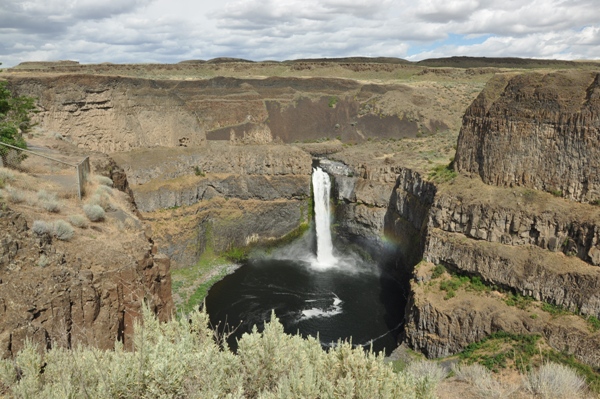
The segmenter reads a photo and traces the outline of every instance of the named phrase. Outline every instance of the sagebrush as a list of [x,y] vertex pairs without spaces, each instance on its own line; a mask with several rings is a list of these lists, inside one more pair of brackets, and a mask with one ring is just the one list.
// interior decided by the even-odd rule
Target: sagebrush
[[134,351],[125,351],[118,342],[114,351],[101,350],[90,347],[79,347],[69,350],[59,347],[45,351],[28,342],[14,360],[0,360],[0,382],[6,387],[8,395],[20,398],[212,398],[397,398],[420,399],[415,378],[407,373],[395,373],[389,364],[384,363],[383,356],[364,352],[362,348],[354,348],[348,343],[340,343],[328,351],[323,351],[317,339],[284,334],[283,326],[274,318],[265,325],[265,331],[246,334],[240,339],[237,355],[215,342],[213,329],[208,328],[208,316],[201,312],[194,312],[187,318],[161,323],[145,308],[144,323],[135,323]]
[[105,186],[113,187],[113,180],[107,177],[100,175],[98,175],[94,178],[98,184]]
[[87,204],[83,206],[83,210],[89,220],[93,222],[103,221],[105,218],[105,213],[104,209],[100,206],[95,204]]
[[70,224],[63,220],[58,220],[54,222],[53,227],[54,236],[58,239],[64,241],[69,241],[73,237],[74,233],[73,227]]
[[34,233],[38,235],[42,235],[44,234],[51,233],[52,231],[52,226],[44,221],[40,220],[35,220],[33,223],[31,228]]
[[564,365],[550,362],[544,364],[537,370],[529,372],[527,376],[524,380],[524,384],[527,390],[533,394],[544,399],[564,399],[579,398],[583,397],[586,386],[585,380],[574,370]]
[[83,215],[77,214],[73,215],[70,215],[68,219],[69,223],[72,225],[76,227],[83,228],[87,228],[88,226],[88,222],[87,218]]

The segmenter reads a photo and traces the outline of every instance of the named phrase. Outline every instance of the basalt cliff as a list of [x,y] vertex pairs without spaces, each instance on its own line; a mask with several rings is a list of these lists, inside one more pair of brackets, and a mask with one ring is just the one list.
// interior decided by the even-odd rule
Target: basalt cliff
[[[424,196],[413,190],[403,195],[406,201],[416,197],[421,205],[428,208],[427,216],[420,225],[424,260],[428,261],[417,266],[411,286],[411,297],[407,309],[405,333],[408,344],[434,357],[456,353],[469,344],[499,330],[523,334],[541,334],[554,349],[573,354],[580,359],[596,366],[600,364],[600,334],[584,321],[600,316],[600,270],[598,266],[600,210],[589,202],[596,198],[596,168],[600,119],[597,91],[598,74],[570,72],[544,74],[502,75],[492,79],[466,112],[458,141],[455,168],[462,174],[449,182],[437,184],[435,196]],[[440,283],[432,278],[432,264],[442,265],[452,272],[477,278],[495,288],[488,294],[467,292],[454,296],[439,289]],[[516,294],[535,301],[518,309],[506,297]]]

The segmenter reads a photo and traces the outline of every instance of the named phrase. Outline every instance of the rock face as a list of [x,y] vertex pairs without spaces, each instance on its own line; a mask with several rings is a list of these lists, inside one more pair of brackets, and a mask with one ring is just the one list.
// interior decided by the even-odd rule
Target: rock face
[[[596,171],[600,152],[599,79],[595,73],[562,72],[550,74],[500,75],[491,81],[464,115],[456,157],[456,169],[472,177],[460,176],[431,190],[397,190],[397,199],[390,204],[390,209],[404,225],[421,226],[421,256],[427,263],[420,263],[411,283],[411,296],[406,313],[405,338],[409,345],[434,357],[452,354],[496,331],[542,335],[553,348],[573,354],[582,361],[596,366],[600,364],[600,336],[586,325],[585,317],[600,317],[600,285],[599,252],[600,211],[596,206],[583,203],[596,199],[599,181]],[[542,305],[521,309],[507,306],[502,293],[479,295],[461,291],[456,298],[446,297],[436,283],[430,281],[434,264],[441,264],[454,273],[477,277],[487,284],[571,311],[571,315],[555,316],[545,312]],[[399,175],[397,187],[416,187],[409,175]]]
[[383,250],[392,250],[401,260],[403,272],[407,270],[421,259],[422,255],[429,210],[436,193],[436,186],[422,178],[419,172],[396,165],[391,165],[359,162],[346,164],[342,162],[325,161],[320,164],[333,178],[333,198],[336,203],[335,209],[336,233],[349,241],[366,245],[377,258],[381,257]]
[[[599,211],[595,206],[568,202],[545,193],[522,188],[514,189],[488,187],[480,181],[459,176],[452,183],[436,187],[431,183],[413,184],[420,180],[408,173],[398,177],[396,200],[390,203],[390,212],[399,233],[392,235],[404,246],[403,252],[413,250],[412,263],[406,263],[408,267],[423,259],[429,262],[419,264],[411,283],[411,295],[406,309],[405,340],[412,347],[434,357],[451,355],[494,332],[503,331],[520,334],[541,334],[554,349],[572,353],[581,360],[596,365],[600,364],[600,343],[599,334],[591,331],[584,318],[588,316],[600,317],[600,270],[589,254],[597,251],[595,235],[599,227]],[[441,264],[454,273],[479,277],[484,283],[555,305],[580,315],[554,317],[537,307],[522,311],[504,304],[504,294],[482,295],[461,292],[449,300],[438,288],[438,283],[430,282],[432,270],[423,270],[427,264]]]
[[514,76],[500,75],[493,79],[466,112],[459,137],[456,158],[456,166],[459,171],[477,174],[487,184],[505,186],[522,186],[553,192],[561,196],[579,201],[590,202],[600,198],[600,77],[598,73],[568,71],[545,74],[533,73]]
[[427,285],[426,278],[431,275],[431,270],[424,262],[411,283],[411,296],[408,306],[405,329],[405,340],[411,347],[422,349],[427,356],[432,358],[452,355],[462,350],[471,343],[480,341],[491,334],[500,331],[516,334],[538,334],[544,337],[550,346],[560,351],[571,353],[580,360],[596,367],[600,364],[600,333],[591,333],[589,326],[581,317],[573,315],[555,317],[535,308],[523,310],[513,306],[509,306],[497,298],[466,293],[462,293],[453,298],[444,299],[444,294]]
[[576,256],[586,262],[596,266],[600,265],[600,211],[593,207],[563,201],[542,193],[524,190],[508,192],[497,189],[488,189],[491,195],[508,196],[508,201],[487,201],[481,198],[464,201],[464,196],[454,190],[447,190],[435,198],[430,211],[430,226],[444,231],[463,234],[469,238],[513,246],[532,245],[553,252],[561,252],[570,256]]
[[[312,142],[318,140],[339,138],[344,141],[362,142],[370,137],[401,138],[448,128],[447,123],[421,115],[412,89],[407,86],[363,84],[356,81],[331,78],[290,78],[240,79],[224,77],[192,80],[159,80],[128,78],[118,76],[86,75],[71,74],[45,77],[8,76],[11,88],[19,94],[36,97],[41,111],[35,119],[43,129],[59,133],[67,140],[83,148],[108,153],[142,148],[202,146],[206,141],[224,141],[241,144],[264,144],[272,142]],[[397,103],[411,104],[410,115],[406,115],[406,109],[398,108]]]
[[600,268],[591,266],[576,258],[566,257],[562,254],[554,254],[529,245],[514,247],[486,242],[470,240],[465,240],[463,235],[430,229],[425,253],[428,260],[434,263],[448,265],[463,273],[479,276],[485,281],[498,286],[511,288],[522,294],[542,301],[556,304],[566,309],[586,315],[592,315],[596,317],[600,314],[600,297],[598,293],[600,286]]
[[298,148],[281,145],[233,145],[228,142],[210,142],[207,146],[182,149],[161,148],[141,150],[111,155],[118,166],[126,173],[132,195],[142,216],[153,226],[153,234],[159,246],[159,251],[169,256],[175,267],[192,266],[208,247],[217,252],[221,252],[278,239],[297,229],[308,220],[308,201],[310,197],[311,156]]
[[49,78],[26,78],[11,82],[13,89],[21,94],[36,97],[41,110],[35,119],[43,129],[59,133],[67,140],[83,148],[107,153],[147,147],[201,145],[205,140],[205,132],[193,111],[170,88],[174,85],[166,83],[161,84],[149,80],[95,76],[61,76]]
[[[22,214],[7,209],[0,211],[0,356],[7,357],[15,354],[22,348],[26,338],[44,347],[56,346],[71,347],[78,344],[87,344],[106,349],[113,347],[117,339],[123,341],[126,347],[131,347],[130,337],[133,330],[133,322],[141,313],[143,300],[164,320],[171,316],[172,307],[169,258],[157,254],[142,232],[121,235],[119,245],[107,247],[93,239],[78,237],[71,243],[54,240],[47,234],[39,236],[30,229],[29,223]],[[112,256],[98,256],[109,249]]]

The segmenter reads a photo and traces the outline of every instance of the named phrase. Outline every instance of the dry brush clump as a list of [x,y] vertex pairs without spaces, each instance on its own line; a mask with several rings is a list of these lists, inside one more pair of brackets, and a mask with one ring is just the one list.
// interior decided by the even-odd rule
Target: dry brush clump
[[61,206],[55,193],[49,193],[44,190],[39,190],[37,193],[37,198],[40,203],[41,207],[47,211],[53,213],[57,213],[61,211]]
[[6,168],[2,167],[0,167],[0,189],[4,188],[8,183],[15,180],[15,174],[10,170]]
[[63,241],[69,241],[73,237],[74,233],[73,227],[70,224],[63,220],[58,220],[53,223],[53,233],[56,238]]
[[94,180],[99,184],[104,186],[113,187],[113,182],[110,178],[100,175],[98,175],[94,177]]
[[582,398],[585,392],[586,384],[585,380],[574,370],[564,365],[550,362],[544,364],[537,370],[530,371],[524,379],[524,387],[531,393],[542,399],[559,399]]
[[26,198],[24,193],[21,189],[15,188],[11,186],[6,186],[3,191],[3,197],[9,202],[14,204],[18,204],[24,202]]
[[100,206],[103,210],[107,211],[111,211],[116,210],[115,206],[112,199],[113,191],[109,186],[98,186],[94,193],[88,201],[88,204]]
[[468,365],[463,364],[459,365],[453,365],[452,370],[457,380],[465,382],[473,386],[480,397],[485,398],[498,399],[507,398],[519,388],[518,386],[511,386],[503,384],[494,378],[491,371],[480,364],[475,363]]
[[435,361],[423,360],[411,362],[406,369],[406,372],[413,377],[416,383],[419,396],[423,398],[430,398],[432,399],[436,397],[435,390],[438,384],[447,377],[448,371]]
[[32,225],[31,229],[35,234],[39,235],[50,234],[52,230],[52,226],[46,222],[41,220],[35,220]]
[[116,398],[258,398],[262,399],[285,398],[420,398],[415,378],[407,373],[395,373],[382,357],[342,343],[325,352],[316,339],[284,334],[282,325],[274,318],[266,324],[263,332],[254,331],[240,338],[237,355],[214,340],[214,333],[208,326],[208,315],[196,311],[188,317],[164,323],[159,323],[149,310],[145,308],[143,324],[135,323],[134,351],[125,351],[118,342],[114,351],[106,351],[88,347],[80,347],[70,350],[59,348],[44,350],[30,343],[12,360],[0,360],[0,386],[4,385],[10,397],[61,398],[69,397]]
[[57,220],[51,223],[40,220],[35,220],[32,225],[31,229],[35,234],[40,235],[48,234],[53,236],[60,240],[64,241],[68,241],[74,236],[74,231],[70,224],[63,220]]
[[87,204],[83,206],[83,210],[85,214],[90,221],[95,222],[103,221],[105,218],[105,213],[104,209],[100,206],[96,204]]
[[76,227],[83,228],[87,228],[88,226],[88,220],[85,215],[75,214],[74,215],[70,215],[68,218],[69,223],[74,226]]

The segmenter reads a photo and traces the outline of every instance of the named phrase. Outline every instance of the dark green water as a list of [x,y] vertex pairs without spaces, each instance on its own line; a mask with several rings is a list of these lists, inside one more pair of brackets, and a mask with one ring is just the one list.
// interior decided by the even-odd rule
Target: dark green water
[[397,346],[397,337],[401,327],[404,307],[406,302],[400,284],[385,273],[380,273],[375,265],[355,265],[360,262],[340,262],[336,267],[322,268],[307,260],[273,259],[260,259],[251,261],[213,286],[206,299],[206,307],[213,325],[227,323],[231,326],[239,326],[236,332],[228,342],[233,348],[237,347],[235,340],[256,325],[261,329],[265,320],[269,320],[273,310],[284,326],[285,331],[292,334],[299,333],[304,336],[319,336],[323,346],[329,346],[339,340],[352,340],[353,344],[368,347],[372,344],[374,350],[388,353]]

